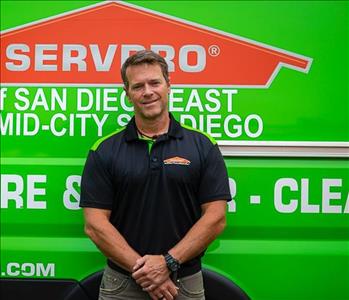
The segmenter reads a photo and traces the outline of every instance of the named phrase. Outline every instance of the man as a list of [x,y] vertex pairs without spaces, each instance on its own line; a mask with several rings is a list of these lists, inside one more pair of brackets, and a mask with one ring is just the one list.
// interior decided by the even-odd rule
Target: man
[[200,259],[207,247],[225,227],[225,217],[226,203],[230,198],[227,174],[223,159],[214,140],[206,135],[178,123],[168,111],[168,97],[170,90],[168,67],[164,59],[153,51],[139,51],[126,60],[121,71],[127,97],[134,107],[135,116],[126,127],[96,142],[89,153],[83,173],[80,204],[84,209],[86,233],[104,254],[108,258],[100,289],[99,300],[120,299],[161,299],[172,300],[204,299],[204,293]]

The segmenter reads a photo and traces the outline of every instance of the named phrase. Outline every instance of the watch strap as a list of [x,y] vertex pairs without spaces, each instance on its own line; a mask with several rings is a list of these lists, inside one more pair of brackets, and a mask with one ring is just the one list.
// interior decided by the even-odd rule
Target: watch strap
[[166,262],[166,264],[168,268],[171,272],[178,272],[176,271],[180,268],[180,264],[178,260],[174,258],[171,254],[167,253],[164,257]]

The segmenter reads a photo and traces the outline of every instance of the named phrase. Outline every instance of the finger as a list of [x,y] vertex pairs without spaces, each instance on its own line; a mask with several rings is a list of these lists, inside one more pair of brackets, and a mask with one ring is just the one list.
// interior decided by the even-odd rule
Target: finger
[[136,263],[133,268],[133,272],[134,271],[138,270],[141,266],[143,266],[145,262],[145,258],[144,257],[140,257],[142,258],[137,259]]
[[144,291],[151,292],[155,290],[157,286],[156,286],[153,284],[149,285],[147,287],[143,288]]
[[163,293],[163,297],[164,296],[166,300],[173,300],[174,298],[171,293],[167,290],[168,291],[164,291]]
[[134,276],[134,278],[137,284],[142,285],[142,283],[143,283],[147,280],[143,277],[140,277],[136,279]]
[[132,277],[136,280],[141,278],[144,274],[143,270],[141,269],[137,270],[137,271],[132,273]]
[[151,282],[147,281],[143,281],[143,282],[139,284],[143,289],[144,289],[150,286],[151,284]]
[[150,292],[149,293],[149,294],[152,300],[158,300],[158,298],[154,293]]
[[178,293],[179,288],[177,286],[173,285],[172,285],[168,287],[169,291],[173,297],[175,297],[179,294]]

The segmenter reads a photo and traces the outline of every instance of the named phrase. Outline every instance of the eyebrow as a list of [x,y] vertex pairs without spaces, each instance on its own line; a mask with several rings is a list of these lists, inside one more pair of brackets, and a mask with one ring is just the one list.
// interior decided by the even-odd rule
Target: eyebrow
[[[135,86],[142,85],[146,82],[148,81],[143,81],[141,82],[136,82],[132,84],[131,85],[131,82],[129,86],[133,87]],[[158,78],[154,78],[149,80],[148,82],[152,83],[155,82],[161,82],[161,78],[160,77]]]

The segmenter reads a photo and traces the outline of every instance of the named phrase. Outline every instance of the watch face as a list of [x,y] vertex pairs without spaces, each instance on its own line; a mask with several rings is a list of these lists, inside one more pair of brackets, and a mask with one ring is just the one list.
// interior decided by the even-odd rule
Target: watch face
[[170,270],[174,272],[178,270],[178,265],[175,261],[171,261],[169,264],[169,266]]
[[172,256],[168,255],[167,254],[165,258],[167,265],[167,266],[172,272],[176,272],[179,268],[179,264]]

